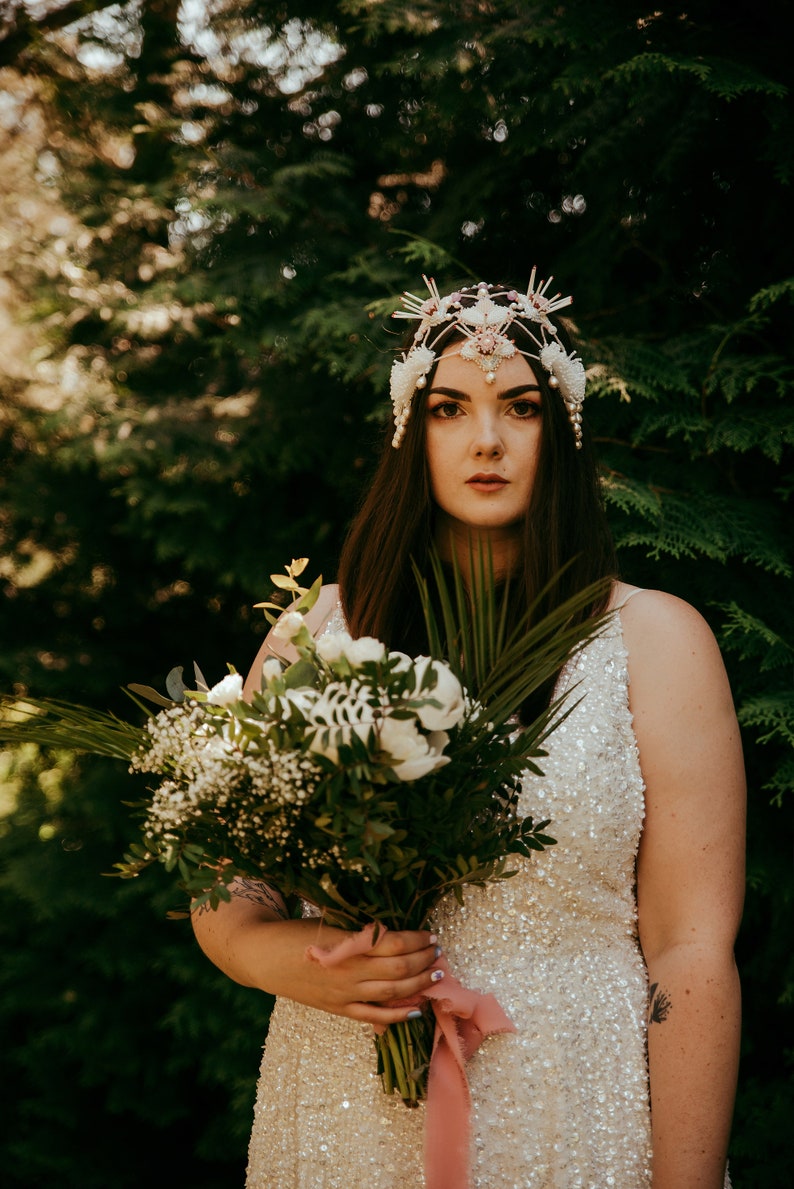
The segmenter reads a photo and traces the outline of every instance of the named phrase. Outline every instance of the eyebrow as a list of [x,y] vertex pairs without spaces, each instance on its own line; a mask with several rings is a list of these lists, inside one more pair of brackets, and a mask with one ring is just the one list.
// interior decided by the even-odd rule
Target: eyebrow
[[[497,393],[497,400],[504,400],[512,399],[527,392],[541,392],[540,385],[522,384]],[[427,396],[438,394],[466,402],[470,401],[469,395],[465,392],[451,388],[434,385],[428,392]]]

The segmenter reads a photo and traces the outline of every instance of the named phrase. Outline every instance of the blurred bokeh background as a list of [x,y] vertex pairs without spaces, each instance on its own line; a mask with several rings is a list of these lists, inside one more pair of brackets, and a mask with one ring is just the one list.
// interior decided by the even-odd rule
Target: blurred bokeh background
[[[269,575],[300,555],[328,580],[387,415],[386,378],[398,337],[388,315],[402,289],[421,291],[423,271],[445,287],[482,278],[525,285],[533,265],[576,299],[572,314],[591,376],[587,412],[599,443],[609,512],[627,579],[679,593],[703,611],[723,646],[745,739],[750,803],[747,909],[739,945],[745,1000],[743,1055],[731,1157],[736,1189],[789,1187],[792,1153],[792,787],[794,783],[793,380],[792,354],[794,125],[790,85],[794,8],[769,0],[735,8],[706,0],[657,8],[630,0],[337,0],[0,0],[0,694],[61,697],[131,716],[127,681],[162,686],[171,667],[198,663],[209,680],[249,666],[267,624],[252,605],[270,594]],[[163,872],[127,883],[106,876],[130,839],[131,779],[121,766],[27,746],[0,753],[0,1178],[6,1189],[124,1189],[171,1180],[201,1189],[241,1186],[255,1079],[270,1001],[224,980],[198,952],[173,884]]]

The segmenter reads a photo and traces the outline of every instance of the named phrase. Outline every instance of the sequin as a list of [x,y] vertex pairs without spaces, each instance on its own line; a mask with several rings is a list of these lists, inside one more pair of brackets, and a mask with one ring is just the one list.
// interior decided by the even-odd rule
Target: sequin
[[[640,1189],[651,1185],[651,1148],[646,1040],[647,977],[638,945],[634,888],[636,855],[644,812],[643,784],[628,703],[628,676],[619,616],[614,617],[606,633],[588,644],[565,668],[560,687],[578,681],[577,697],[586,695],[549,742],[543,777],[525,777],[522,811],[551,817],[556,846],[518,865],[519,873],[509,881],[467,892],[463,909],[451,900],[440,905],[433,923],[453,971],[465,986],[495,993],[517,1028],[517,1033],[488,1037],[469,1064],[473,1126],[471,1153],[473,1189]],[[246,1189],[422,1189],[423,1109],[408,1110],[398,1098],[385,1096],[376,1075],[371,1027],[280,999],[275,1005],[261,1067],[249,1153]],[[343,627],[339,611],[326,630]]]

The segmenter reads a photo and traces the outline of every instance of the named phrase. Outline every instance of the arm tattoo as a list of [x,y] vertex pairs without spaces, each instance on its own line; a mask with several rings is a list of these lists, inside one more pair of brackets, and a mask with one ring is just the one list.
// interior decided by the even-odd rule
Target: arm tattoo
[[268,886],[265,882],[241,878],[236,878],[229,884],[229,889],[233,896],[249,900],[272,909],[280,919],[288,919],[289,915],[283,900],[280,895]]
[[[250,879],[234,878],[229,885],[229,891],[233,897],[245,899],[265,906],[273,910],[277,917],[281,919],[289,919],[289,912],[281,896],[264,882]],[[210,904],[206,901],[198,907],[191,907],[191,913],[198,915],[213,911]]]
[[648,1024],[664,1022],[669,1014],[672,1004],[669,994],[664,990],[659,987],[659,982],[651,984],[649,991],[649,1007]]

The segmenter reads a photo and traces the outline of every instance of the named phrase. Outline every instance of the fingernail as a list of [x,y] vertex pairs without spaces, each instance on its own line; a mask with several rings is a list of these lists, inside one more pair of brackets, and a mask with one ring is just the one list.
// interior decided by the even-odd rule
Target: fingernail
[[429,940],[429,944],[434,945],[438,942],[438,936],[435,934],[430,934]]
[[437,959],[441,957],[443,951],[442,950],[441,946],[437,945],[435,948],[435,958]]
[[430,977],[432,982],[437,982],[441,981],[444,977],[444,971],[438,969],[433,971]]
[[417,1019],[422,1017],[422,1011],[418,1009],[413,1009],[407,1013],[407,1019]]

